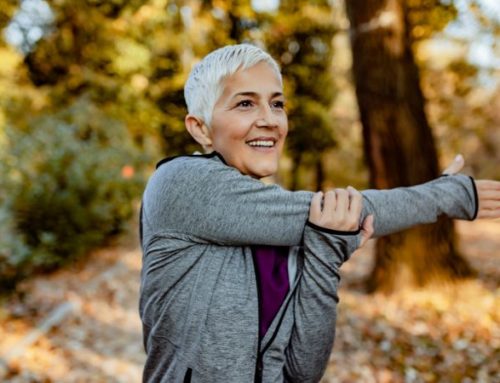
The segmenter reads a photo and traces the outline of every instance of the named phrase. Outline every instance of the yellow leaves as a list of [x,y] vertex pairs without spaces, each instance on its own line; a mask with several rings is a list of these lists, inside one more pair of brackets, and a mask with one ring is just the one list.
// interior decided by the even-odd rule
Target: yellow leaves
[[118,55],[114,58],[112,66],[118,74],[122,75],[136,71],[143,71],[147,69],[151,55],[150,50],[145,46],[131,39],[126,38],[118,39],[115,44]]
[[416,0],[407,2],[408,13],[408,17],[411,28],[412,37],[417,40],[431,37],[435,32],[443,29],[449,22],[455,18],[456,14],[456,10],[453,5],[447,6],[436,0]]
[[415,53],[417,61],[433,69],[444,69],[453,62],[463,59],[467,53],[467,48],[465,45],[455,41],[435,38],[436,39],[429,39],[418,42],[416,45]]
[[473,222],[459,222],[458,229],[462,235],[464,252],[482,277],[457,284],[445,284],[430,286],[424,289],[410,289],[399,291],[389,297],[383,294],[367,295],[354,288],[370,271],[372,259],[370,249],[362,249],[341,268],[343,280],[340,295],[341,301],[338,312],[336,341],[327,371],[321,383],[356,382],[493,382],[497,374],[499,341],[500,305],[497,250],[500,242],[499,236],[500,222],[477,221]]
[[132,88],[140,92],[145,90],[148,86],[149,84],[149,80],[144,75],[140,74],[134,74],[131,78],[131,84]]
[[22,68],[23,57],[11,47],[5,46],[0,48],[0,145],[2,144],[3,136],[3,128],[7,121],[7,114],[12,114],[19,110],[24,116],[28,108],[32,111],[37,110],[46,103],[45,93],[34,88],[25,78],[25,73]]
[[478,281],[471,281],[463,284],[438,290],[430,288],[418,291],[403,291],[388,297],[381,294],[365,295],[349,289],[342,289],[337,328],[337,337],[329,366],[323,382],[377,381],[381,382],[420,381],[424,382],[447,381],[474,381],[483,373],[486,381],[493,376],[495,365],[494,350],[496,346],[494,340],[498,325],[498,317],[495,323],[495,307],[499,303],[494,292],[487,289]]
[[5,47],[0,47],[0,77],[5,77],[14,76],[16,72],[18,66],[22,61],[22,56],[12,48],[7,46]]
[[143,5],[134,13],[130,21],[137,25],[141,25],[153,23],[159,23],[165,19],[165,10],[168,6],[166,0],[155,0]]
[[332,12],[324,12],[329,7],[323,7],[312,4],[305,3],[303,7],[302,5],[300,16],[302,18],[309,19],[315,23],[324,24],[328,25],[332,23]]

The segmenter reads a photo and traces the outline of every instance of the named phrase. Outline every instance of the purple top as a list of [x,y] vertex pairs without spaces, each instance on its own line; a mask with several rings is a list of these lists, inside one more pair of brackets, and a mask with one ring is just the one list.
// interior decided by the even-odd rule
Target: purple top
[[259,335],[262,340],[271,323],[278,312],[289,290],[288,263],[288,247],[266,246],[253,246],[252,249],[256,270],[259,293]]

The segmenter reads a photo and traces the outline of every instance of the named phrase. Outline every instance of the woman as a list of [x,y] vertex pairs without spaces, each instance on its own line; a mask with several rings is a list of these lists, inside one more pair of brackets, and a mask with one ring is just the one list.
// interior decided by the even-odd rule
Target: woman
[[[333,344],[340,265],[373,233],[378,236],[401,230],[416,224],[434,222],[441,213],[459,219],[474,219],[478,213],[478,195],[473,179],[462,175],[443,177],[423,185],[386,191],[367,191],[360,193],[351,188],[319,193],[287,191],[275,185],[265,185],[258,179],[275,174],[288,130],[280,71],[275,61],[259,48],[244,44],[224,47],[209,54],[193,69],[185,86],[185,96],[189,113],[185,119],[186,128],[207,154],[168,158],[159,163],[144,192],[141,214],[141,238],[144,255],[143,262],[140,307],[147,358],[143,379],[151,382],[318,382],[323,374]],[[488,201],[498,199],[498,183],[492,182],[478,190],[488,189]]]

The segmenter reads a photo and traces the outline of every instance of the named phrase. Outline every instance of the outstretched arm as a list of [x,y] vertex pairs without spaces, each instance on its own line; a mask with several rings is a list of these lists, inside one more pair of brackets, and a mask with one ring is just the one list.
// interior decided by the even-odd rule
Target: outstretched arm
[[409,187],[404,187],[387,190],[368,190],[363,192],[364,202],[364,209],[362,217],[372,213],[375,217],[375,236],[380,236],[397,232],[416,225],[436,222],[437,218],[442,215],[457,219],[470,220],[477,218],[500,218],[500,182],[491,180],[474,180],[470,177],[458,173],[463,167],[463,156],[457,156],[455,160],[443,173],[442,177],[420,185]]
[[364,199],[364,205],[362,217],[373,214],[375,218],[375,236],[377,237],[401,231],[416,225],[434,223],[443,215],[457,219],[473,220],[477,214],[477,193],[472,179],[463,175],[454,175],[452,176],[442,177],[420,185],[383,190],[366,190],[362,192]]
[[[156,235],[175,232],[181,236],[185,234],[202,242],[233,246],[258,244],[262,245],[295,246],[301,243],[313,193],[305,191],[291,192],[274,185],[265,185],[214,159],[198,158],[183,158],[161,166],[149,182],[143,197],[143,225],[146,243]],[[474,181],[463,175],[449,175],[419,186],[381,191],[371,190],[362,192],[364,203],[362,219],[371,214],[375,216],[375,235],[379,236],[402,230],[418,224],[435,222],[440,214],[445,214],[452,218],[474,219],[476,206]],[[499,210],[492,207],[494,203],[498,203],[500,190],[495,190],[496,181],[477,181],[480,202],[479,217],[498,216]]]

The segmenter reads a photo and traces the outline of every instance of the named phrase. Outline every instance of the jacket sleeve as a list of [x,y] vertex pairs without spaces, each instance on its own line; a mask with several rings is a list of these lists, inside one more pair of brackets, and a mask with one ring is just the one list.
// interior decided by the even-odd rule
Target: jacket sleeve
[[431,181],[417,186],[397,188],[388,190],[369,190],[363,191],[363,208],[362,219],[369,214],[374,214],[374,236],[378,237],[400,231],[419,224],[427,224],[436,222],[439,216],[445,215],[451,218],[467,220],[473,220],[477,217],[478,203],[477,191],[474,180],[470,177],[460,174],[449,176],[443,176]]
[[[296,246],[301,243],[313,193],[305,191],[290,192],[276,185],[266,185],[215,159],[186,157],[173,160],[159,167],[149,181],[143,196],[142,222],[144,238],[143,245],[155,235],[166,231],[189,235],[191,240],[196,239],[203,243],[233,246],[254,245]],[[363,217],[369,214],[375,214],[375,237],[402,230],[418,224],[435,222],[441,213],[453,218],[474,219],[476,205],[474,182],[464,175],[443,177],[418,186],[379,191],[369,190],[362,192],[364,199]]]
[[339,268],[359,246],[360,236],[359,232],[338,232],[318,227],[308,222],[304,232],[304,262],[302,273],[293,303],[294,324],[289,344],[286,350],[286,359],[284,373],[287,382],[319,382],[324,372],[334,343],[336,316],[336,309],[338,301],[337,289],[340,281]]
[[159,167],[149,181],[143,196],[143,209],[142,220],[144,243],[155,234],[160,234],[165,231],[189,235],[191,240],[212,244],[233,246],[254,245],[295,246],[301,242],[304,228],[308,215],[310,203],[313,193],[304,191],[290,192],[276,185],[267,185],[256,179],[243,175],[234,168],[226,165],[216,159],[187,157],[175,159]]

